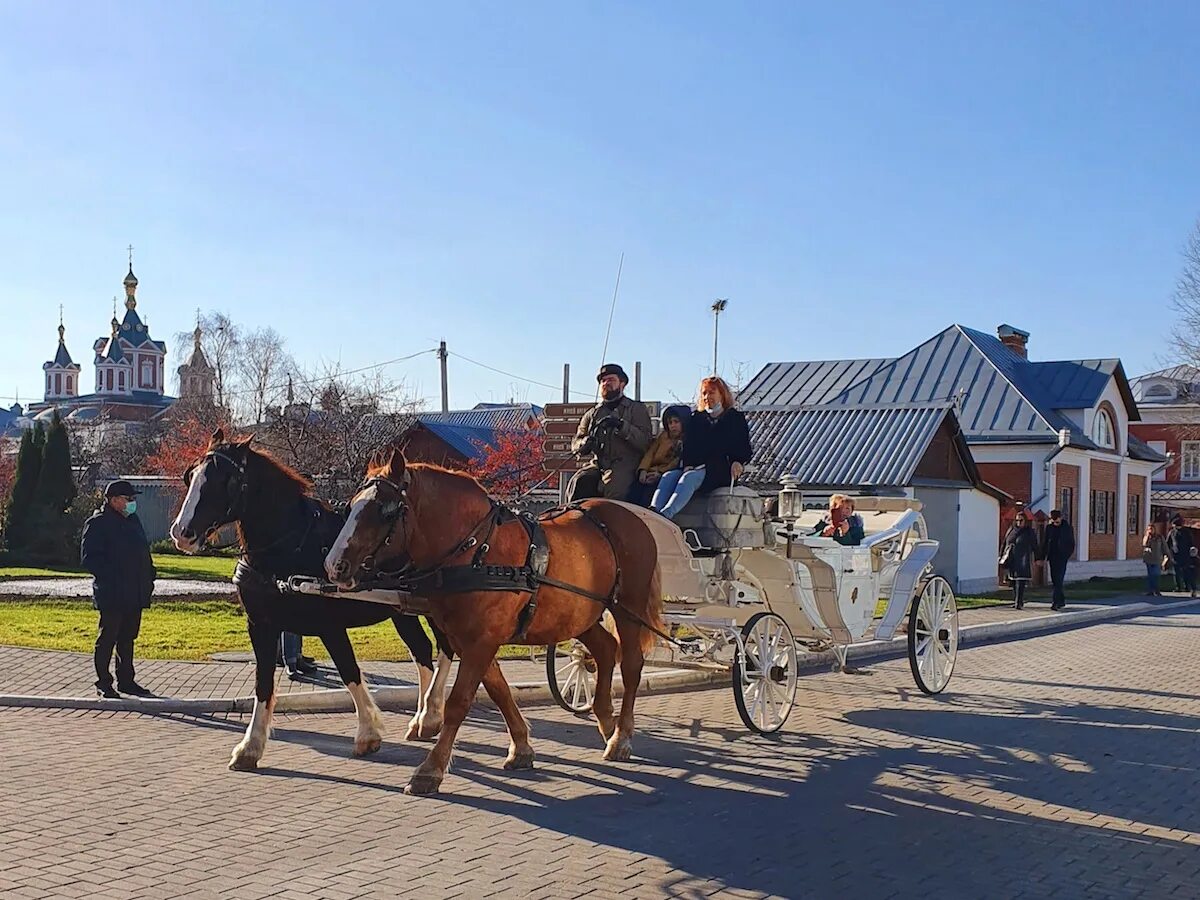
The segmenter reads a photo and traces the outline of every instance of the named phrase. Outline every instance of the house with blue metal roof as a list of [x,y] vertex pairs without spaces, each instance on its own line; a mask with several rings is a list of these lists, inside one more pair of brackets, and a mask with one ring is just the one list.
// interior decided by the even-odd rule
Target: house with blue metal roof
[[[1001,507],[996,541],[1019,507],[1043,514],[1059,507],[1077,532],[1077,563],[1069,568],[1069,576],[1133,574],[1140,570],[1140,536],[1150,516],[1150,482],[1167,458],[1129,431],[1141,416],[1120,359],[1033,361],[1028,358],[1029,333],[1003,324],[994,335],[956,324],[896,358],[767,364],[741,392],[741,405],[750,412],[795,409],[806,406],[841,407],[862,421],[864,429],[872,420],[880,430],[870,432],[870,453],[885,459],[911,442],[911,425],[881,419],[879,411],[949,403],[982,481],[1016,500]],[[863,445],[848,441],[824,454],[862,455]],[[787,463],[801,469],[807,464],[801,454]]]
[[1141,420],[1131,425],[1131,430],[1152,449],[1168,458],[1168,465],[1155,475],[1151,488],[1152,515],[1166,520],[1180,514],[1193,523],[1200,517],[1200,369],[1190,365],[1178,365],[1142,375],[1131,380],[1131,387],[1141,415]]

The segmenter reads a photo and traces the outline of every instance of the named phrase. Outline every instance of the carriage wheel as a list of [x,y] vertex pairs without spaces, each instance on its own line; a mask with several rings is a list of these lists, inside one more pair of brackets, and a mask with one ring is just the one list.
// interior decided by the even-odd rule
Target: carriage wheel
[[577,715],[586,715],[590,713],[595,693],[597,667],[594,658],[582,642],[573,640],[563,645],[549,645],[546,649],[546,670],[548,685],[554,700],[566,710]]
[[786,622],[774,613],[760,612],[751,617],[741,631],[746,658],[737,653],[732,669],[732,684],[738,712],[748,728],[760,734],[774,733],[782,727],[795,703],[797,687],[797,650],[794,638]]
[[946,579],[936,576],[924,583],[920,592],[914,599],[908,622],[908,653],[911,670],[918,687],[927,694],[933,695],[941,692],[949,682],[954,668],[959,641],[958,611],[953,591]]

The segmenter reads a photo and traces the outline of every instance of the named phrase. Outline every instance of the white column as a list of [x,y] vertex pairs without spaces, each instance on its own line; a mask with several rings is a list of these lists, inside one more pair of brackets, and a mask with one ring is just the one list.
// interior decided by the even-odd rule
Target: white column
[[1124,460],[1118,464],[1118,474],[1116,507],[1117,534],[1116,549],[1116,560],[1123,560],[1127,559],[1128,527],[1128,475]]
[[1078,561],[1083,562],[1089,560],[1090,540],[1090,458],[1084,455],[1079,465],[1079,491],[1078,511],[1080,520],[1076,529],[1077,555]]

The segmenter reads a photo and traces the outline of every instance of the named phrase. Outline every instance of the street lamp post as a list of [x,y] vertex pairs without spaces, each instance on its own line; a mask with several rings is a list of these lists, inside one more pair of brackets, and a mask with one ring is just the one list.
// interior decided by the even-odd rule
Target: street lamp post
[[713,375],[716,376],[718,368],[718,340],[719,318],[720,313],[726,309],[728,303],[728,299],[718,299],[712,303],[711,308],[714,314],[714,342],[713,365]]

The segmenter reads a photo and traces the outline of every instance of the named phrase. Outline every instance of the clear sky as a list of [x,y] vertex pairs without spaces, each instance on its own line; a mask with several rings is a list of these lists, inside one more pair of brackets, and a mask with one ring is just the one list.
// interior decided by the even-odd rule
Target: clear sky
[[[0,394],[41,399],[41,363],[53,356],[59,303],[64,305],[69,349],[91,379],[91,341],[104,334],[133,243],[141,311],[159,340],[191,327],[196,307],[225,310],[248,326],[274,325],[301,361],[336,360],[351,368],[448,343],[451,352],[552,385],[570,361],[576,387],[591,396],[619,258],[626,256],[608,358],[644,364],[646,398],[690,395],[712,358],[712,299],[730,298],[721,323],[722,370],[752,372],[769,360],[898,355],[954,321],[989,331],[1002,321],[1030,331],[1033,358],[1122,356],[1131,375],[1159,365],[1182,244],[1200,212],[1200,3],[1009,3],[747,4],[671,3],[6,3],[0,7],[0,303],[3,307]],[[451,358],[451,406],[506,399],[556,400],[556,393]],[[436,405],[437,361],[429,355],[391,369]],[[169,372],[182,360],[172,345]]]

